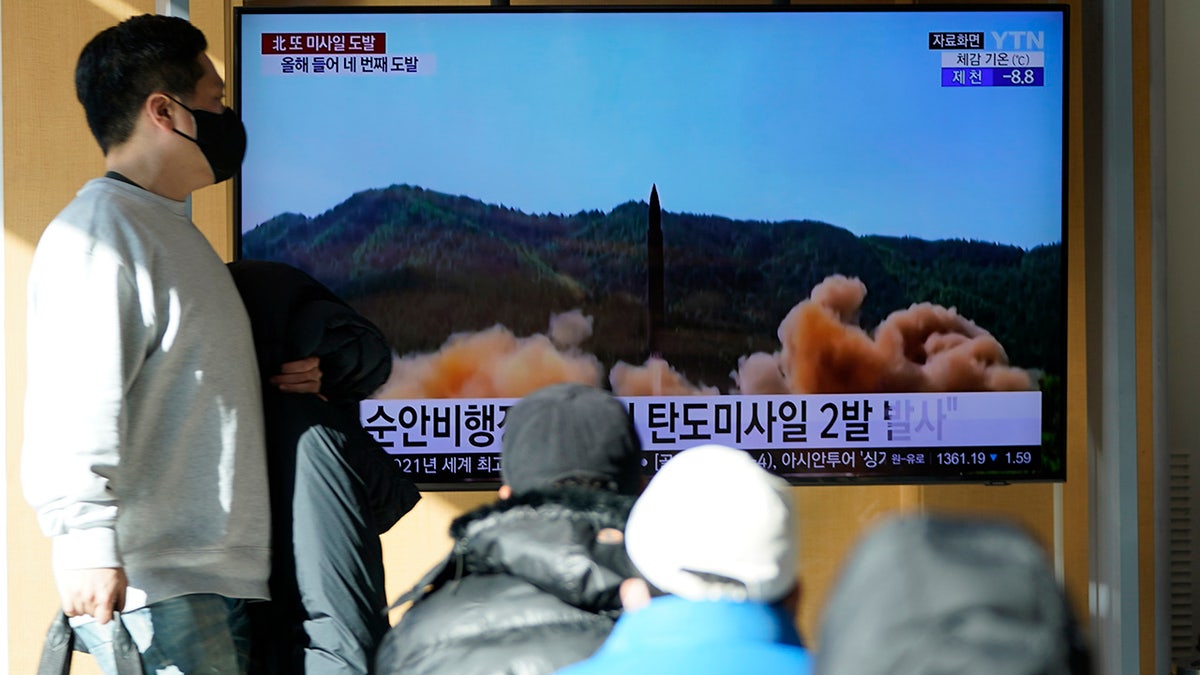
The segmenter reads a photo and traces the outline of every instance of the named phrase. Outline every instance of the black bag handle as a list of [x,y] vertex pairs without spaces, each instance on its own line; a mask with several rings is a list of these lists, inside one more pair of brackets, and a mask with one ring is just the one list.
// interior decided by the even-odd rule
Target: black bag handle
[[[75,644],[75,634],[65,613],[59,611],[49,628],[45,639],[37,673],[41,675],[69,675]],[[140,654],[119,613],[114,613],[115,624],[113,642],[113,653],[118,675],[142,675],[143,671]]]

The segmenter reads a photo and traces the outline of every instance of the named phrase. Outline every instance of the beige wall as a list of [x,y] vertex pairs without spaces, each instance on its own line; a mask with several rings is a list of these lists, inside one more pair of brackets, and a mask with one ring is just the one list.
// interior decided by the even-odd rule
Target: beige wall
[[[86,180],[102,172],[101,157],[86,128],[83,113],[73,96],[72,67],[79,49],[96,32],[130,14],[155,11],[153,0],[12,0],[0,3],[3,40],[5,301],[7,425],[6,434],[8,546],[9,673],[33,672],[45,628],[58,602],[48,568],[49,549],[21,495],[18,477],[24,371],[24,292],[31,251],[44,226]],[[1045,484],[998,487],[976,486],[851,486],[795,488],[794,495],[801,517],[802,575],[806,592],[800,617],[801,628],[811,641],[818,637],[817,618],[840,563],[856,537],[878,516],[900,509],[936,509],[1011,515],[1030,527],[1050,551],[1059,550],[1068,588],[1081,615],[1087,614],[1088,509],[1085,396],[1082,176],[1079,22],[1073,25],[1072,119],[1070,125],[1072,218],[1067,242],[1070,265],[1068,481],[1060,486]],[[390,597],[404,590],[448,550],[447,525],[453,517],[494,497],[490,492],[427,493],[421,503],[384,538]],[[196,220],[222,255],[231,255],[231,224],[228,187],[216,187],[195,194],[193,205]],[[190,0],[191,19],[208,35],[217,68],[228,65],[225,36],[229,34],[231,0]],[[95,672],[90,664],[81,664],[74,672]],[[1082,0],[1072,1],[1073,12]]]
[[[48,570],[49,546],[37,529],[32,513],[22,500],[17,478],[24,379],[24,283],[33,246],[44,225],[84,181],[102,172],[100,156],[86,126],[80,105],[74,99],[72,81],[73,59],[88,37],[117,19],[102,6],[88,2],[2,3],[2,10],[5,126],[3,132],[5,196],[4,241],[7,424],[5,441],[7,469],[8,557],[9,672],[33,673],[42,637],[58,601]],[[131,11],[154,11],[153,0],[129,3]]]

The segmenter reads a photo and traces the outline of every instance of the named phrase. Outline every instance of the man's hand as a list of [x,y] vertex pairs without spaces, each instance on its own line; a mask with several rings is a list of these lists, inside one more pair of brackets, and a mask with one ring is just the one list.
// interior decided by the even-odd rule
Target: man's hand
[[270,382],[282,392],[319,394],[322,376],[319,357],[315,356],[282,364],[280,373],[270,378]]
[[123,568],[89,568],[87,569],[61,570],[57,575],[57,580],[64,613],[68,616],[90,615],[103,625],[112,619],[114,611],[124,607],[128,581]]

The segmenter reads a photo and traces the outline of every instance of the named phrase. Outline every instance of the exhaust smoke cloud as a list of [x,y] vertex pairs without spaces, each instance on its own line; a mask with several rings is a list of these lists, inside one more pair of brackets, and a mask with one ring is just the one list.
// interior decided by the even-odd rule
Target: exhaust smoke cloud
[[[834,274],[813,288],[809,297],[795,305],[778,327],[780,350],[773,353],[759,352],[739,357],[728,394],[809,394],[1032,390],[1037,384],[1030,371],[1010,366],[1003,346],[987,331],[953,309],[923,301],[893,312],[870,334],[856,323],[868,291],[862,280]],[[549,384],[568,381],[604,386],[604,368],[597,357],[579,348],[593,333],[593,319],[577,309],[551,316],[547,333],[518,337],[500,324],[479,332],[454,334],[436,352],[395,357],[391,379],[375,394],[375,398],[517,398]],[[692,383],[661,355],[653,355],[640,366],[618,361],[606,376],[609,387],[618,396],[721,395],[719,387]]]

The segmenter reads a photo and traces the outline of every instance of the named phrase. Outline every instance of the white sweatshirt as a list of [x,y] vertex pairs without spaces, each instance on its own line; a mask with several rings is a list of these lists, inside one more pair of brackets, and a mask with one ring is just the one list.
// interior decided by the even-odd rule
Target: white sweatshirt
[[36,510],[42,531],[52,539],[55,570],[123,566],[130,582],[130,598],[150,603],[188,593],[214,593],[236,598],[266,598],[269,567],[269,509],[259,376],[248,316],[225,265],[186,214],[186,205],[108,177],[90,180],[45,231],[35,252],[28,284],[28,365],[21,475],[25,497]]

